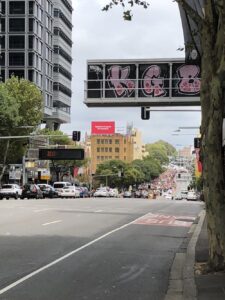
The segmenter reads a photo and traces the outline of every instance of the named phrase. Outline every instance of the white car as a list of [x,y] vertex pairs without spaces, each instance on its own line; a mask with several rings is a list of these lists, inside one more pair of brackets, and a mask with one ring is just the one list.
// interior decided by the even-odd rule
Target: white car
[[112,197],[118,197],[119,195],[118,189],[114,188],[115,189],[110,188],[109,192],[109,196]]
[[109,197],[110,196],[109,191],[105,188],[98,188],[94,194],[93,196],[96,197]]
[[0,190],[0,199],[7,198],[5,199],[13,198],[17,199],[21,196],[22,192],[22,190],[19,185],[15,184],[3,184],[1,189]]
[[66,186],[61,190],[60,195],[60,197],[65,198],[69,197],[78,198],[80,197],[80,189],[78,189],[74,186]]
[[192,200],[196,201],[197,200],[197,196],[195,192],[191,191],[189,191],[187,195],[187,200]]

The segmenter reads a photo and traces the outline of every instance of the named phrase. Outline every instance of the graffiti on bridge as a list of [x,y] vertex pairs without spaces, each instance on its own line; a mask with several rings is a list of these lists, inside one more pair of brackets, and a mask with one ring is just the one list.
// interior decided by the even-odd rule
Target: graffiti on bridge
[[150,97],[184,97],[199,96],[201,83],[200,78],[200,67],[196,65],[187,65],[183,63],[160,63],[158,64],[123,64],[89,65],[88,72],[88,98],[119,98]]

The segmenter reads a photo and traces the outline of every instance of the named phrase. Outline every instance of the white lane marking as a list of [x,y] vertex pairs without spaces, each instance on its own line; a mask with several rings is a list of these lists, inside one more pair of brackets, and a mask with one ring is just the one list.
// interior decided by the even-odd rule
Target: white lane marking
[[50,208],[47,208],[43,209],[33,210],[33,212],[38,213],[38,212],[42,212],[47,211],[52,209]]
[[62,220],[56,220],[54,221],[42,224],[42,226],[45,226],[53,224],[62,222]]
[[94,211],[95,213],[102,212],[104,211],[102,210],[98,210]]
[[25,276],[21,278],[13,283],[0,290],[0,295],[8,291],[18,285],[29,279],[43,271],[51,267],[64,260],[73,255],[90,246],[97,242],[114,233],[129,226],[130,225],[136,222],[140,217],[132,221],[113,230],[107,233],[80,247],[55,260],[48,264]]

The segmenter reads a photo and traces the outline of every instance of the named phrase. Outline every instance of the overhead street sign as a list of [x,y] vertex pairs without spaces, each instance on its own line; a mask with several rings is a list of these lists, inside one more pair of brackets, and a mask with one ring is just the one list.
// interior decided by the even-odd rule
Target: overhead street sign
[[39,149],[39,160],[84,160],[84,149],[48,149],[42,148],[44,149]]
[[84,102],[88,107],[125,106],[140,106],[144,107],[161,106],[200,106],[200,97],[201,77],[200,66],[196,64],[186,64],[183,58],[172,58],[170,59],[128,60],[103,60],[87,61],[87,80],[85,83],[85,97]]

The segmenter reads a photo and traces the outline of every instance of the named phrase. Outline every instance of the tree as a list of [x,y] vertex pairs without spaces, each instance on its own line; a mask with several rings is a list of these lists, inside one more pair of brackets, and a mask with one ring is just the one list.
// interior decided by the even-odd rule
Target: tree
[[149,157],[152,158],[153,158],[159,161],[161,165],[166,164],[168,164],[169,160],[168,156],[167,155],[167,151],[166,147],[162,144],[158,143],[153,143],[155,144],[146,144],[146,150],[149,154]]
[[[200,57],[201,69],[201,109],[202,113],[201,128],[202,145],[201,150],[201,157],[203,164],[203,186],[206,205],[209,239],[209,265],[212,269],[217,270],[225,269],[225,181],[224,158],[224,150],[222,146],[222,124],[225,117],[225,14],[225,0],[207,0],[198,2],[198,9],[190,4],[196,1],[186,0],[175,0],[191,22],[194,29],[190,31],[191,44],[186,44],[186,51],[191,47],[196,46],[196,39],[199,37],[198,43],[199,47],[197,51]],[[107,10],[115,5],[121,5],[124,9],[124,20],[131,20],[132,16],[131,9],[127,9],[126,6],[141,5],[146,9],[148,5],[147,1],[131,0],[113,0],[102,9]]]
[[[41,92],[33,83],[23,79],[19,79],[15,77],[12,77],[4,83],[0,83],[0,132],[1,136],[8,136],[29,135],[41,121],[42,117],[42,106],[43,104]],[[8,163],[14,163],[24,155],[26,148],[27,140],[20,140],[0,139],[0,150],[2,154],[0,161],[1,167],[0,182],[2,178]]]

